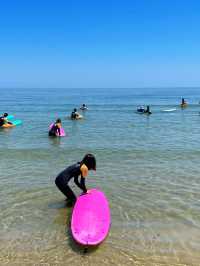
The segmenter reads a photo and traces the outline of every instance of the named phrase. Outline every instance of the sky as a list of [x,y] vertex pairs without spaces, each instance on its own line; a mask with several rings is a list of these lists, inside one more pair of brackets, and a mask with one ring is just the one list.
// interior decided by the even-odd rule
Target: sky
[[99,1],[79,0],[29,0],[10,0],[2,1],[0,3],[0,88],[20,87],[27,88],[57,87],[70,88],[121,88],[156,87],[200,87],[200,1],[196,0],[103,0]]

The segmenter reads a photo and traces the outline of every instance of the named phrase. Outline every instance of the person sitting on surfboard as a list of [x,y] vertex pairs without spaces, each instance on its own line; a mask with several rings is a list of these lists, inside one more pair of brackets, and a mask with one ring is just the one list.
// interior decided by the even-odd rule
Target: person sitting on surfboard
[[58,118],[49,131],[49,136],[57,136],[57,132],[58,133],[60,137],[61,134],[61,130],[60,130],[62,126],[61,121],[61,120],[62,119]]
[[[86,154],[82,160],[81,162],[78,162],[68,167],[64,170],[56,177],[55,182],[56,185],[61,192],[67,197],[67,201],[69,205],[71,205],[76,202],[76,197],[74,193],[71,189],[68,184],[71,179],[74,178],[74,181],[77,186],[84,192],[82,193],[87,193],[87,189],[85,185],[85,179],[88,174],[89,169],[90,170],[96,170],[96,160],[94,155],[92,154]],[[80,175],[80,179],[79,181],[79,177]]]
[[77,119],[79,118],[80,114],[78,113],[76,108],[75,107],[71,114],[71,118],[72,120]]
[[1,117],[0,115],[0,127],[1,127],[6,124],[8,124],[12,125],[12,123],[7,120],[8,113],[4,113]]

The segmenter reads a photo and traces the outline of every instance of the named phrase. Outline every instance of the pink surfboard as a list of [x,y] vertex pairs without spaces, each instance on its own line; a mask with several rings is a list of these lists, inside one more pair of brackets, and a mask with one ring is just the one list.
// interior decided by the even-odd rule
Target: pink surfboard
[[103,192],[96,189],[92,189],[86,194],[80,195],[77,199],[72,214],[71,226],[72,234],[75,240],[80,244],[88,246],[92,246],[97,245],[103,241],[106,237],[109,231],[111,222],[109,204],[107,199]]
[[[62,137],[66,136],[64,129],[65,128],[61,128],[60,131],[61,135],[59,135],[58,131],[56,135]],[[49,130],[53,127],[54,123],[51,123],[49,127]]]

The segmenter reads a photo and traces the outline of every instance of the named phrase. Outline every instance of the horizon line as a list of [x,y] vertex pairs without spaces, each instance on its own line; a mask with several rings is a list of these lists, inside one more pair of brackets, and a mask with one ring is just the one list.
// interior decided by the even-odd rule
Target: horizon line
[[0,89],[173,89],[175,88],[180,89],[189,88],[196,89],[200,89],[200,85],[198,86],[153,86],[145,87],[147,86],[141,87],[143,86],[139,87],[140,86],[136,87],[1,87],[0,85]]

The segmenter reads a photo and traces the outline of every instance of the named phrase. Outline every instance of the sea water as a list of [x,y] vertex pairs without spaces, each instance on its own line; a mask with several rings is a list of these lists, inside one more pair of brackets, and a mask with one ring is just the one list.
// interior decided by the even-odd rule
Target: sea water
[[[24,124],[13,128],[0,130],[0,265],[134,265],[200,265],[200,135],[200,88],[145,89],[32,89],[2,89],[0,113],[7,112],[22,120]],[[99,247],[90,249],[85,255],[84,249],[77,245],[71,237],[70,228],[71,208],[66,207],[64,197],[54,184],[55,176],[67,166],[81,160],[88,151],[96,156],[98,171],[89,173],[86,183],[88,188],[96,187],[105,192],[110,204],[112,222],[109,235]],[[58,138],[48,138],[48,125],[60,117],[68,137]],[[68,119],[73,108],[79,108],[84,102],[90,110],[81,113],[85,119],[74,121]],[[149,105],[153,115],[141,115],[135,111],[139,105]],[[189,104],[186,109],[180,109],[180,103],[183,96]],[[71,181],[71,185],[77,195],[81,192]],[[163,110],[176,108],[175,112],[163,112]]]

